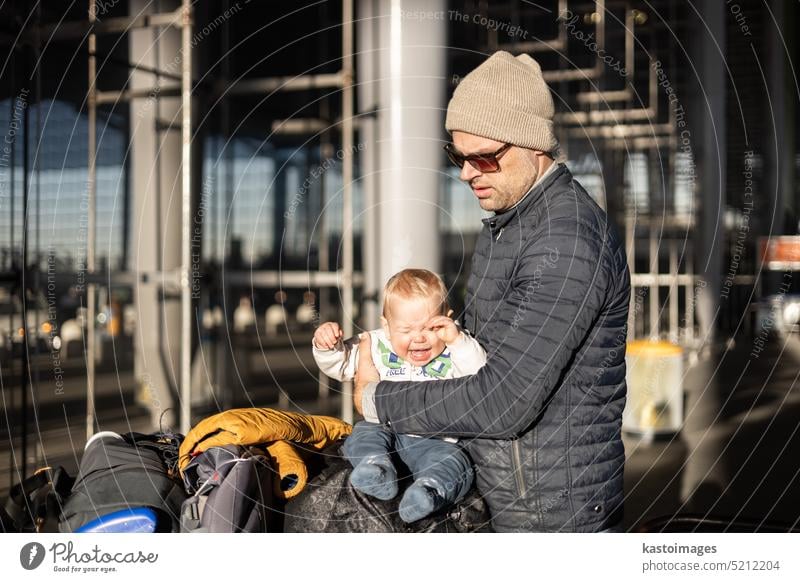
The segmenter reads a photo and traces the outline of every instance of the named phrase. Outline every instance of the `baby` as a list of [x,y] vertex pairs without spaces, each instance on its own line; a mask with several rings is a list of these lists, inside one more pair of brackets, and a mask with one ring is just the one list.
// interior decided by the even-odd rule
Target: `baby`
[[[445,285],[435,273],[421,269],[406,269],[392,276],[384,288],[382,328],[370,332],[372,359],[383,381],[431,381],[475,374],[486,362],[486,353],[476,340],[458,328],[449,316]],[[396,434],[384,425],[362,421],[357,423],[344,445],[345,456],[354,467],[350,477],[351,486],[362,492],[382,500],[393,499],[398,494],[397,473],[389,454],[394,449],[412,473],[415,482],[405,491],[399,505],[399,515],[404,522],[411,523],[458,501],[468,492],[474,476],[469,459],[455,439],[422,437],[408,434]],[[353,379],[358,362],[358,337],[342,341],[343,332],[337,323],[327,322],[318,327],[313,340],[313,355],[323,373],[340,381]]]

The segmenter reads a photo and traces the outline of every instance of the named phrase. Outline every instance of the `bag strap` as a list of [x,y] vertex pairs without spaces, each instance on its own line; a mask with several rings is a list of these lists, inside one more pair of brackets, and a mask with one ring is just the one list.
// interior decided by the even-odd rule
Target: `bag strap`
[[181,533],[208,533],[208,527],[201,527],[202,518],[208,498],[208,495],[194,495],[186,500],[181,507],[180,530]]
[[4,510],[10,521],[13,528],[18,532],[35,530],[40,531],[44,528],[51,528],[53,519],[57,522],[61,512],[62,501],[69,495],[75,480],[60,466],[54,469],[50,467],[41,468],[28,478],[11,488],[7,499],[4,505]]

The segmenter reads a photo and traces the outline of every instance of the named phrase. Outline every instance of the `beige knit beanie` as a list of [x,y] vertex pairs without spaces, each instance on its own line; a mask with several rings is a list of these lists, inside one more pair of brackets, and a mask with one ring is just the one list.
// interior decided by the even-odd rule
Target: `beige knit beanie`
[[554,104],[550,91],[543,78],[540,65],[526,53],[515,57],[504,51],[497,51],[459,82],[448,105],[445,125],[448,132],[461,131],[526,148],[549,152],[554,151],[559,145],[553,131]]

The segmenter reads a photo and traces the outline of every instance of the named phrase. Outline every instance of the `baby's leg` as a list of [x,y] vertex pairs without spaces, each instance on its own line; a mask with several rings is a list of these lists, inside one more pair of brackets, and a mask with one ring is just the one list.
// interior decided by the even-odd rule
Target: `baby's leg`
[[405,492],[399,506],[400,517],[407,522],[413,522],[460,500],[468,491],[475,476],[469,459],[465,452],[456,444],[433,438],[419,438],[406,435],[397,435],[397,451],[414,475],[414,482]]
[[396,471],[391,461],[390,454],[394,440],[394,434],[380,424],[362,421],[355,424],[352,434],[345,441],[343,449],[346,458],[355,467],[350,476],[350,482],[355,489],[379,499],[387,500],[396,497],[398,488]]

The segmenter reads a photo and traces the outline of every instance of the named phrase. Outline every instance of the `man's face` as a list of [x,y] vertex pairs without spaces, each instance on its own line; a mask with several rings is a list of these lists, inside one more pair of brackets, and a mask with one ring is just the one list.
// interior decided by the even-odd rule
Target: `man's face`
[[[460,179],[468,183],[472,189],[482,209],[501,213],[513,207],[532,187],[539,175],[547,166],[539,168],[545,159],[550,160],[541,152],[513,146],[499,157],[500,168],[497,172],[483,173],[475,168],[468,162],[464,164],[460,174]],[[464,155],[495,152],[505,144],[501,142],[456,130],[452,134],[453,146]]]

